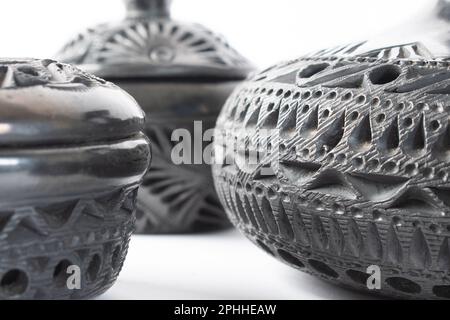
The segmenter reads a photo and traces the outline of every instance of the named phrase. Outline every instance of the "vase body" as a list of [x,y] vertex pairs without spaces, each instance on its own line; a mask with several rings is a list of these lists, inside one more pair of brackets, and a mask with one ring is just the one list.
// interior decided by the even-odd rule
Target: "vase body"
[[[76,64],[82,68],[114,82],[134,96],[146,113],[151,115],[146,124],[146,132],[152,142],[154,161],[138,197],[138,210],[137,233],[178,233],[206,231],[230,227],[229,222],[217,198],[212,181],[210,164],[193,160],[203,158],[203,148],[193,150],[194,139],[205,147],[209,142],[201,141],[203,134],[214,127],[218,114],[226,99],[237,84],[243,80],[251,69],[250,64],[217,35],[197,24],[181,23],[170,18],[169,1],[145,0],[141,1],[126,1],[128,12],[127,17],[123,22],[102,25],[88,31],[67,44],[58,55],[58,59]],[[173,148],[181,142],[191,154],[191,160],[180,163],[173,160]],[[172,141],[172,134],[189,131],[190,141]]]
[[[367,292],[395,297],[450,299],[450,283],[447,278],[450,266],[449,238],[450,234],[449,169],[450,131],[449,116],[450,92],[448,3],[440,0],[437,5],[403,29],[390,32],[377,39],[315,52],[295,60],[275,66],[253,77],[235,91],[229,99],[218,120],[217,129],[224,132],[215,142],[216,158],[213,173],[220,198],[234,224],[258,246],[281,261],[326,280]],[[247,142],[228,149],[222,147],[240,139]],[[248,155],[256,154],[258,161],[248,161]]]

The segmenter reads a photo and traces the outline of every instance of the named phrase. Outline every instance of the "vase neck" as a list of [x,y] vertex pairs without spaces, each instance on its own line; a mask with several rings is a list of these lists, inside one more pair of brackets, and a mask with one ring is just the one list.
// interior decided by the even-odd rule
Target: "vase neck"
[[439,18],[443,19],[448,20],[450,21],[450,0],[437,0],[436,11]]
[[153,18],[166,18],[170,17],[170,6],[171,0],[125,0],[127,11],[127,19]]

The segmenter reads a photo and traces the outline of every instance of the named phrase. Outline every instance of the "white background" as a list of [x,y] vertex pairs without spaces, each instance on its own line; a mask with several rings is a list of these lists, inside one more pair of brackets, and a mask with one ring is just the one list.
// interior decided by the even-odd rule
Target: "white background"
[[[430,3],[434,0],[173,0],[173,17],[185,21],[199,22],[222,34],[237,48],[260,68],[264,68],[281,60],[286,60],[310,51],[366,38],[398,24],[404,19],[418,12],[424,4]],[[124,12],[122,0],[1,0],[0,36],[1,46],[0,56],[49,58],[64,44],[69,37],[87,27],[103,22],[122,19]]]
[[194,299],[211,300],[245,300],[249,299],[262,300],[304,300],[327,299],[370,299],[374,297],[364,295],[329,284],[292,268],[279,262],[255,246],[236,231],[232,230],[224,232],[204,235],[180,236],[134,236],[130,244],[130,249],[124,268],[116,285],[99,299],[147,299],[158,300],[165,299],[190,300]]
[[[135,236],[131,243],[130,252],[121,276],[116,286],[102,297],[107,299],[338,299],[363,298],[367,297],[329,285],[280,263],[259,250],[236,231],[215,234],[186,236]],[[330,46],[368,38],[385,29],[389,29],[420,10],[422,6],[433,0],[312,0],[308,1],[292,0],[175,0],[173,6],[173,16],[181,20],[199,22],[226,36],[232,44],[261,69],[279,61],[297,57],[303,53]],[[102,22],[122,19],[124,6],[120,0],[1,0],[0,36],[1,46],[0,56],[50,58],[70,36],[86,27]]]

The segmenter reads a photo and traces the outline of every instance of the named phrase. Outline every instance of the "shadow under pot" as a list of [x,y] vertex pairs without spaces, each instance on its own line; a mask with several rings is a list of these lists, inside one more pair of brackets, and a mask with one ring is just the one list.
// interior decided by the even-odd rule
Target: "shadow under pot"
[[[450,283],[447,276],[450,269],[450,187],[448,178],[450,171],[450,134],[449,111],[450,99],[449,38],[450,3],[440,0],[427,14],[396,32],[391,32],[377,39],[320,51],[274,67],[249,80],[232,94],[218,120],[217,127],[231,133],[225,138],[220,137],[214,141],[218,147],[234,139],[250,141],[245,150],[239,147],[233,156],[257,150],[263,155],[258,166],[242,166],[236,164],[214,167],[214,177],[219,196],[234,224],[264,251],[293,267],[329,281],[374,294],[405,298],[450,299]],[[262,102],[247,109],[239,101],[256,99]],[[267,141],[265,146],[250,143],[254,141]],[[244,127],[253,128],[239,135]],[[248,122],[239,121],[242,114]]]
[[0,177],[2,182],[0,186],[0,299],[82,299],[97,296],[113,285],[122,267],[135,221],[134,212],[139,185],[148,168],[150,157],[149,140],[141,133],[144,123],[144,114],[132,97],[118,87],[87,74],[71,66],[49,60],[0,59]]
[[76,64],[83,69],[114,82],[133,96],[148,115],[145,130],[152,143],[153,159],[152,165],[138,195],[137,233],[179,233],[213,231],[231,226],[217,197],[212,179],[210,166],[211,138],[209,130],[214,128],[218,114],[226,100],[237,84],[245,78],[251,69],[250,64],[217,35],[199,25],[178,22],[169,17],[169,1],[153,0],[135,1],[126,1],[128,12],[127,18],[117,24],[103,24],[80,35],[66,45],[58,54],[58,59]]

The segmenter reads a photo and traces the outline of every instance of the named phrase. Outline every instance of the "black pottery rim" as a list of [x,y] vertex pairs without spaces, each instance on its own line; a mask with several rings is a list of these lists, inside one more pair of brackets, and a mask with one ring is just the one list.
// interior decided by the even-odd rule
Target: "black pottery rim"
[[81,69],[87,72],[106,79],[110,81],[119,80],[145,80],[154,81],[158,80],[165,81],[207,82],[243,81],[255,70],[251,68],[214,68],[193,66],[175,65],[156,66],[137,64],[113,64],[109,65],[87,64],[77,65]]

